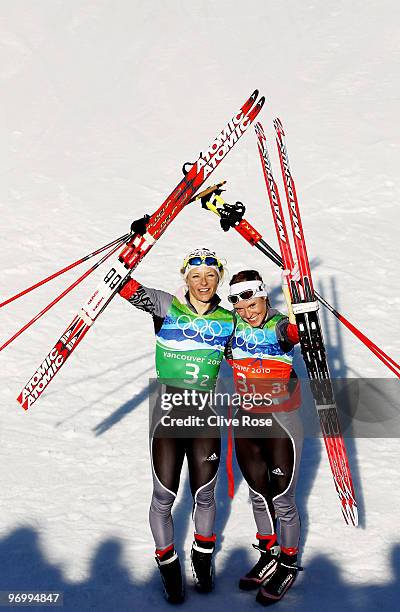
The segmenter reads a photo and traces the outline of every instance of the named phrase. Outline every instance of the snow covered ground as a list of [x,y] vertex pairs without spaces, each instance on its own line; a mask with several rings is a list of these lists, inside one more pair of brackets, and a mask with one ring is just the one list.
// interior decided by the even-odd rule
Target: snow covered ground
[[[3,299],[128,230],[131,220],[157,208],[179,179],[182,162],[195,159],[256,86],[268,99],[260,118],[272,142],[272,119],[278,115],[284,123],[317,285],[328,299],[398,361],[400,342],[395,323],[399,315],[398,276],[399,168],[399,6],[395,0],[376,0],[232,1],[56,0],[2,0],[0,79],[2,116],[0,127],[1,293]],[[99,271],[1,354],[0,473],[0,590],[64,590],[65,610],[148,610],[167,607],[162,598],[147,518],[150,488],[147,442],[148,379],[153,373],[152,320],[116,298],[37,404],[25,414],[14,399],[101,275]],[[298,498],[303,521],[303,574],[279,606],[283,610],[399,610],[400,570],[398,439],[349,439],[348,450],[360,505],[361,525],[357,530],[343,524],[324,452],[318,439],[306,439]],[[193,531],[190,516],[191,503],[185,474],[175,512],[178,551],[182,552],[188,579],[187,609],[259,609],[252,596],[236,591],[235,580],[254,558],[254,527],[246,489],[236,468],[237,493],[232,503],[228,500],[225,472],[221,469],[218,487],[218,525],[217,588],[205,599],[192,590],[188,555]],[[194,246],[212,246],[227,259],[230,274],[249,265],[263,271],[276,304],[281,305],[278,270],[236,235],[222,233],[215,218],[194,206],[183,211],[137,271],[139,280],[171,292],[179,285],[178,269],[183,255]],[[254,134],[250,130],[211,178],[228,180],[227,201],[241,200],[248,206],[246,216],[276,248]],[[386,378],[390,373],[332,317],[324,320],[333,373],[337,376]],[[0,311],[1,338],[5,340],[78,275],[74,271]]]

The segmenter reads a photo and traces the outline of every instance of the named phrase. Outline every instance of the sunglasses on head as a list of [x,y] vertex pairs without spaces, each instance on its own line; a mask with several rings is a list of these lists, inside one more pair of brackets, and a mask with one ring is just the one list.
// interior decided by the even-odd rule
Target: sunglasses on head
[[204,265],[209,266],[215,266],[220,267],[221,265],[217,258],[216,257],[208,256],[195,256],[190,258],[189,258],[187,262],[187,265],[196,266]]
[[242,300],[249,300],[262,288],[261,285],[256,289],[251,289],[245,290],[237,294],[231,295],[229,295],[227,299],[230,303],[235,304]]

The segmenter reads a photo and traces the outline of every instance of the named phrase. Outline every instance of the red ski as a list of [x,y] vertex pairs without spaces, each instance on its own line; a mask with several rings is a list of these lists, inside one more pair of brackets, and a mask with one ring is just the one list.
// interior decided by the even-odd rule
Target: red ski
[[126,280],[173,220],[189,201],[237,142],[255,119],[263,106],[265,100],[263,96],[256,102],[259,90],[255,90],[238,112],[231,119],[206,150],[198,159],[173,191],[154,214],[146,221],[146,234],[131,236],[118,258],[107,271],[102,280],[45,358],[16,399],[26,411],[38,399],[73,351],[83,339],[90,328],[118,291],[120,284]]
[[[300,271],[300,279],[298,283],[291,278],[289,283],[294,311],[299,332],[301,349],[311,384],[311,388],[336,489],[345,521],[358,526],[358,513],[351,473],[330,376],[322,330],[318,312],[319,306],[314,291],[309,262],[296,191],[290,169],[283,127],[278,118],[274,122],[277,144],[296,253]],[[256,130],[260,154],[267,177],[267,187],[275,223],[278,216],[284,228],[284,219],[282,209],[271,196],[276,187],[267,151],[265,135],[261,125],[257,123]],[[284,267],[290,269],[290,262],[287,258],[286,244],[278,233]]]

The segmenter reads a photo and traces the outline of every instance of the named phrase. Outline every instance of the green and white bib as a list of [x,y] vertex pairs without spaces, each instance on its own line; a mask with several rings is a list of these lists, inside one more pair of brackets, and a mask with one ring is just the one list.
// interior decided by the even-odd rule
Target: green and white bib
[[226,345],[233,331],[234,325],[232,312],[218,306],[212,313],[200,315],[194,312],[187,306],[174,297],[166,315],[162,327],[156,335],[156,366],[158,378],[166,384],[181,388],[208,391],[214,388]]

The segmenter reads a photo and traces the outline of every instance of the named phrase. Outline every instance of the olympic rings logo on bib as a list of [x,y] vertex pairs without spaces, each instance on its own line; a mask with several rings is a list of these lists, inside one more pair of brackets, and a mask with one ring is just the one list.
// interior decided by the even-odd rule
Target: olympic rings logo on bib
[[222,335],[223,327],[217,320],[208,320],[202,317],[192,318],[185,314],[183,314],[178,317],[176,323],[178,327],[182,332],[186,339],[193,339],[200,335],[201,339],[204,341],[209,340],[207,341],[213,340],[217,337]]
[[254,328],[249,328],[245,327],[243,323],[239,322],[236,327],[235,338],[235,343],[238,348],[244,347],[245,346],[247,350],[254,350],[258,345],[266,344],[267,338],[264,329]]

